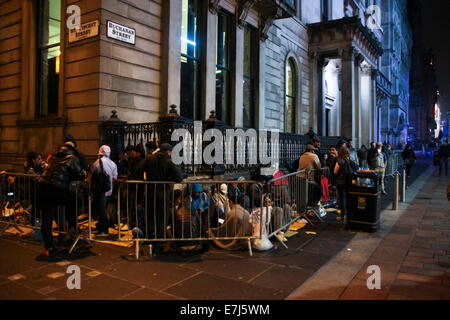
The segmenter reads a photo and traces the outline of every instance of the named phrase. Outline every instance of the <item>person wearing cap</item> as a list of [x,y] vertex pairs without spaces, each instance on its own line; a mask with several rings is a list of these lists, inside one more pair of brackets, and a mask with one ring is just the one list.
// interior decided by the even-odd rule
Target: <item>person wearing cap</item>
[[104,193],[97,194],[93,194],[92,211],[98,213],[99,220],[96,226],[95,234],[99,236],[106,236],[109,234],[108,230],[109,224],[106,213],[106,204],[112,194],[113,184],[113,180],[116,180],[118,176],[117,167],[115,163],[110,159],[111,150],[109,146],[103,144],[98,151],[98,159],[91,165],[88,180],[92,177],[93,174],[98,173],[104,172],[109,176],[111,188]]
[[[169,184],[150,184],[148,188],[147,197],[147,228],[149,232],[152,232],[147,236],[159,239],[166,237],[166,231],[170,210],[170,205],[169,201],[171,193],[171,189]],[[159,151],[144,160],[142,167],[148,181],[169,181],[179,183],[182,181],[182,173],[179,167],[172,162],[171,158],[172,146],[167,143],[163,143],[160,147]],[[155,254],[162,249],[163,242],[157,241],[154,244],[156,249]]]
[[39,206],[42,210],[41,230],[44,241],[45,250],[44,255],[49,256],[53,254],[55,250],[53,245],[52,222],[56,219],[57,209],[59,205],[65,206],[66,210],[66,219],[71,233],[75,227],[76,219],[71,208],[75,208],[74,202],[76,199],[69,189],[70,185],[72,181],[80,181],[85,179],[85,175],[81,167],[79,158],[73,142],[68,141],[64,144],[57,147],[50,158],[49,164],[47,169],[39,179],[38,196],[39,202]]

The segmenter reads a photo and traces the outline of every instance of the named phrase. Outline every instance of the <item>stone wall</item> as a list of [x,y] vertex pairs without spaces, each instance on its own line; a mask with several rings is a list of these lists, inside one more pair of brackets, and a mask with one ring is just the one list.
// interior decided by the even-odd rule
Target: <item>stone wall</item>
[[[16,0],[4,0],[0,2],[0,146],[1,162],[7,162],[15,157],[19,140],[19,131],[16,126],[16,122],[19,118],[20,114],[21,96],[21,56],[22,34],[22,17],[21,2]],[[6,164],[2,166],[7,168]]]

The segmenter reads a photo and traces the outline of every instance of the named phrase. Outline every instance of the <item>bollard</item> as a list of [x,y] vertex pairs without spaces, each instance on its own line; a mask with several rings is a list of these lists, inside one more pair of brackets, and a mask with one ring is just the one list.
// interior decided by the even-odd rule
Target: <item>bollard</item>
[[407,171],[403,170],[402,175],[402,183],[401,198],[401,202],[406,202],[406,172]]
[[396,211],[398,207],[398,202],[399,194],[398,196],[399,190],[399,176],[397,172],[395,173],[394,174],[394,180],[393,191],[393,195],[392,210]]

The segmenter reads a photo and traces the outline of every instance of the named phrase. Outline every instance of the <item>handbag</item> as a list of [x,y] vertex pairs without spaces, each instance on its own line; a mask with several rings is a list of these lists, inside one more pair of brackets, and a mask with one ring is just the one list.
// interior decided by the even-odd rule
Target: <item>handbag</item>
[[109,175],[104,172],[103,163],[101,159],[102,158],[99,159],[101,171],[99,172],[95,172],[92,174],[91,183],[91,192],[94,194],[100,194],[108,192],[111,188],[111,183]]

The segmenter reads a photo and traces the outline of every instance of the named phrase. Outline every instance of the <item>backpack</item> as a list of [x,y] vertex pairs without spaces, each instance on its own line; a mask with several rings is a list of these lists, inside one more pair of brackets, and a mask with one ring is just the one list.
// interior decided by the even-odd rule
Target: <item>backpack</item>
[[92,174],[91,181],[91,192],[94,194],[100,194],[108,192],[111,188],[111,184],[110,177],[105,173],[102,161],[100,157],[99,161],[101,170],[100,172],[95,172]]

